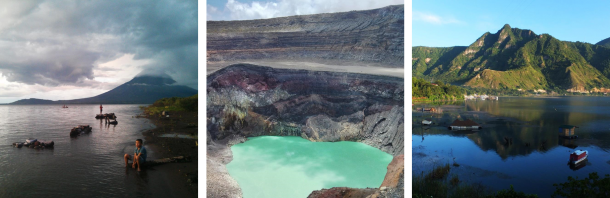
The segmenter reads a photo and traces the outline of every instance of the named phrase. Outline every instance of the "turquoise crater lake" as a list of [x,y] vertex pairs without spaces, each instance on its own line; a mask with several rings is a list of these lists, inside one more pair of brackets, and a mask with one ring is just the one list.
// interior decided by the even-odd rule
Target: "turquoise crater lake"
[[244,143],[238,144],[231,147],[233,154],[233,161],[226,165],[229,173],[238,183],[245,198],[264,197],[306,197],[313,191],[325,188],[340,187],[365,188],[379,188],[385,176],[387,168],[393,157],[389,154],[362,143],[354,142],[314,142],[298,137],[261,136],[250,138]]

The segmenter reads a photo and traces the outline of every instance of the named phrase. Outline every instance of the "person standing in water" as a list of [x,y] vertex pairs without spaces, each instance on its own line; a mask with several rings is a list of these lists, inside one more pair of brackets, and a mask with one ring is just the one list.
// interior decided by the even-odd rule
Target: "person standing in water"
[[103,110],[102,104],[100,104],[100,114],[102,114],[102,108]]

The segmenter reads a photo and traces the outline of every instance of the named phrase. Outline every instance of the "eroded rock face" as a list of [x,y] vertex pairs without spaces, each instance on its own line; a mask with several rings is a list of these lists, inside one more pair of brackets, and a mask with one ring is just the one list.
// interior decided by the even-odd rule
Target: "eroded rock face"
[[364,126],[363,130],[364,136],[362,142],[369,145],[377,145],[376,147],[385,152],[395,155],[404,153],[404,112],[404,108],[401,106],[395,105],[386,108],[390,108],[392,109],[377,112],[366,117],[364,121]]
[[208,76],[207,86],[208,122],[209,137],[213,140],[219,140],[235,135],[250,137],[265,135],[298,136],[314,141],[359,141],[396,156],[404,152],[404,98],[404,86],[402,78],[348,73],[282,69],[243,64],[239,64],[224,68]]
[[208,129],[205,129],[205,144],[210,144],[210,143],[212,140],[212,135],[210,135],[210,131],[209,133]]

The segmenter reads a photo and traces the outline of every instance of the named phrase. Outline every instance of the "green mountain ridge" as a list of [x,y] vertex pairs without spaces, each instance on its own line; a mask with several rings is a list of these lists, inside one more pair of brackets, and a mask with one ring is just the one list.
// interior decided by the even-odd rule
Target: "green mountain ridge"
[[537,35],[532,30],[512,28],[507,24],[494,34],[486,32],[469,46],[441,47],[413,47],[412,63],[413,67],[413,77],[422,78],[428,80],[440,80],[451,84],[494,89],[541,90],[579,92],[610,92],[610,47],[579,42],[560,41],[548,34]]
[[610,37],[608,38],[607,38],[595,44],[597,45],[601,45],[606,47],[610,47]]

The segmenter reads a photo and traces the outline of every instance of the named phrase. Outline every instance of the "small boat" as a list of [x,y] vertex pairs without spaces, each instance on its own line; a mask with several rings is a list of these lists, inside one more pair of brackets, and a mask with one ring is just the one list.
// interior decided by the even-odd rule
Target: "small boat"
[[576,164],[585,160],[586,158],[587,160],[588,152],[587,150],[577,150],[570,154],[569,163],[572,164]]
[[422,122],[423,125],[431,125],[432,123],[432,121],[428,119],[424,119]]

